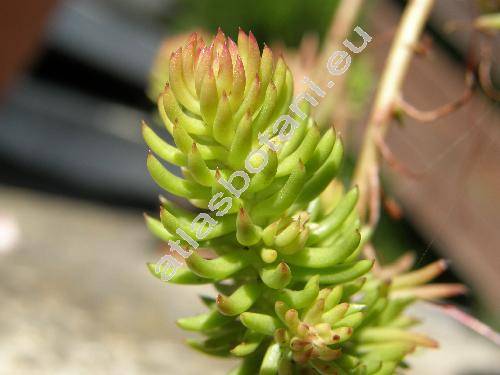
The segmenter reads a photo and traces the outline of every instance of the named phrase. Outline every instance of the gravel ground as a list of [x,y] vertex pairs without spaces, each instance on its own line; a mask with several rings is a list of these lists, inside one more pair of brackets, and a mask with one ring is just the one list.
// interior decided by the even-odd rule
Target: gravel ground
[[[173,324],[176,318],[204,311],[196,296],[210,289],[197,287],[178,287],[162,284],[148,274],[144,262],[156,260],[155,249],[157,245],[150,234],[145,230],[140,212],[0,186],[0,232],[2,248],[0,254],[0,375],[37,374],[224,374],[234,363],[207,357],[194,352],[182,344],[186,335]],[[430,307],[418,306],[413,313],[426,321],[420,330],[430,333],[441,342],[441,350],[416,353],[411,360],[412,374],[500,374],[500,350],[490,343]],[[16,241],[16,226],[20,234]]]

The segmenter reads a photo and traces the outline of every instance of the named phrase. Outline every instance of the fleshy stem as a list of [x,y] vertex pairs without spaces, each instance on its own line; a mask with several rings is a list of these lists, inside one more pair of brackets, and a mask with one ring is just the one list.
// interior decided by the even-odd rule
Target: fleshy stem
[[[397,102],[399,98],[404,79],[408,71],[414,51],[435,1],[431,0],[411,0],[406,7],[397,31],[376,93],[374,105],[370,115],[359,157],[354,174],[353,184],[358,185],[360,192],[358,207],[361,216],[365,219],[371,201],[380,199],[373,196],[375,188],[378,183],[378,170],[379,158],[377,140],[383,138],[387,132]],[[370,212],[370,224],[375,225],[378,217],[378,213]],[[377,180],[374,184],[374,174]]]

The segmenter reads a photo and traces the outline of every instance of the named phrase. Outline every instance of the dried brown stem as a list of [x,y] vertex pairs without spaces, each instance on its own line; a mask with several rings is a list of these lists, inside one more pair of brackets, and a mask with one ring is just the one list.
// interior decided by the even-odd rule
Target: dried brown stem
[[496,101],[500,101],[500,91],[495,88],[491,79],[491,72],[493,64],[492,61],[492,48],[490,44],[482,47],[481,54],[481,60],[479,64],[478,71],[478,76],[481,87],[484,91],[487,96]]
[[500,347],[500,334],[484,323],[480,321],[474,317],[461,310],[455,306],[450,304],[435,304],[434,305],[441,309],[445,313],[458,321],[465,326],[473,330],[494,343]]
[[397,172],[405,176],[412,178],[417,178],[421,177],[424,173],[413,171],[399,161],[390,149],[383,137],[379,134],[375,132],[374,139],[380,153],[385,161],[387,162],[389,166]]
[[378,165],[378,154],[377,137],[384,137],[388,129],[396,101],[400,94],[402,85],[414,53],[413,46],[417,44],[429,14],[434,4],[434,0],[414,0],[408,3],[397,31],[395,39],[392,45],[376,95],[375,101],[365,135],[360,155],[354,176],[353,183],[358,185],[361,193],[358,207],[362,216],[366,217],[366,213],[369,203],[369,192],[367,188],[370,184],[370,175],[373,165]]
[[325,41],[323,50],[320,61],[325,62],[332,51],[339,48],[344,40],[349,34],[363,4],[364,0],[342,0],[338,6],[329,28]]
[[[325,64],[330,54],[334,51],[340,49],[345,38],[349,35],[358,16],[360,10],[365,0],[342,0],[338,6],[328,32],[318,63]],[[335,82],[336,88],[326,96],[316,110],[315,118],[320,127],[326,128],[332,118],[332,112],[333,104],[339,102],[339,95],[342,95],[346,82],[346,78],[344,75],[339,77]],[[325,86],[328,77],[322,73],[324,69],[315,69],[318,75],[315,77],[321,86]]]
[[400,205],[397,203],[395,199],[391,197],[385,196],[385,195],[382,191],[382,195],[383,205],[385,210],[390,217],[394,220],[400,220],[403,216],[403,211]]
[[421,122],[433,122],[454,112],[463,106],[471,99],[473,91],[474,81],[472,72],[468,71],[466,74],[466,87],[461,97],[454,101],[446,104],[433,110],[422,110],[418,109],[403,99],[403,97],[399,97],[396,101],[396,105],[407,115]]
[[370,174],[370,216],[369,221],[370,225],[375,226],[379,219],[380,213],[380,196],[381,198],[380,182],[378,177],[379,173],[377,165],[373,165]]

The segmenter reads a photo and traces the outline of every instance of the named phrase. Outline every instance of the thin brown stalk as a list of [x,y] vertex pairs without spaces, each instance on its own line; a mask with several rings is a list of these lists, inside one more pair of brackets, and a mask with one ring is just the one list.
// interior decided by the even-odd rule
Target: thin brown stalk
[[375,133],[374,140],[381,155],[388,165],[397,172],[405,176],[412,178],[417,178],[422,176],[422,173],[413,171],[408,167],[399,161],[393,153],[385,141],[385,139],[377,133]]
[[401,220],[403,216],[403,211],[401,207],[396,201],[394,198],[386,196],[383,192],[382,197],[384,209],[390,217],[394,220]]
[[370,214],[369,223],[373,226],[375,226],[379,219],[380,211],[380,196],[381,198],[380,182],[378,176],[379,173],[377,165],[373,165],[370,174]]
[[373,165],[378,165],[378,148],[376,140],[377,134],[383,138],[387,132],[397,99],[400,95],[401,89],[412,58],[415,52],[413,47],[417,44],[429,14],[434,4],[434,0],[413,0],[408,3],[404,12],[389,54],[376,95],[375,102],[370,116],[357,166],[356,166],[353,183],[359,185],[360,191],[359,210],[364,217],[368,208],[369,196],[370,172]]
[[461,310],[455,306],[450,304],[433,304],[439,308],[445,313],[455,319],[462,324],[467,327],[473,330],[494,343],[500,347],[500,334],[490,327],[469,314]]
[[493,64],[492,61],[492,49],[491,45],[483,46],[481,53],[481,60],[479,64],[478,70],[478,74],[479,80],[481,87],[484,91],[487,96],[496,101],[500,101],[500,91],[495,88],[491,79],[491,72]]
[[466,104],[471,99],[473,92],[474,81],[472,72],[468,71],[466,75],[466,87],[461,97],[454,101],[443,105],[433,110],[422,110],[418,109],[403,99],[403,97],[399,97],[396,101],[398,108],[402,110],[407,115],[421,122],[427,123],[428,122],[433,122],[454,112]]
[[[318,63],[325,64],[330,54],[334,51],[340,49],[345,38],[349,35],[358,16],[360,10],[365,0],[342,0],[338,6],[326,37]],[[335,89],[326,96],[317,109],[315,114],[315,118],[320,127],[327,127],[332,117],[332,112],[333,104],[337,103],[339,98],[344,92],[345,83],[346,78],[342,74],[335,82]],[[327,76],[323,74],[318,75],[324,69],[315,69],[318,74],[316,79],[320,84],[320,86],[326,86]]]

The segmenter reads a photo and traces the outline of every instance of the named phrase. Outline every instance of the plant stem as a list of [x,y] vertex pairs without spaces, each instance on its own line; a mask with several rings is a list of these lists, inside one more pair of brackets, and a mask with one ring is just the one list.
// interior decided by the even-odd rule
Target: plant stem
[[434,4],[434,0],[411,0],[406,7],[394,39],[376,94],[374,105],[370,115],[353,180],[353,184],[357,184],[360,189],[360,197],[358,205],[361,216],[366,216],[369,202],[371,189],[370,176],[371,171],[378,168],[379,156],[377,150],[377,137],[384,137],[389,127],[395,104],[398,98],[414,52],[414,48],[417,44],[427,19]]
[[[328,59],[329,55],[334,51],[340,49],[344,40],[352,32],[353,26],[358,16],[360,10],[365,0],[342,0],[335,11],[335,15],[332,20],[321,54],[318,60],[318,64],[324,65]],[[332,112],[333,104],[338,102],[339,95],[345,94],[345,75],[338,77],[336,84],[336,88],[326,96],[325,100],[322,101],[315,114],[315,119],[321,128],[326,128],[332,118]],[[327,75],[319,73],[324,71],[318,68],[314,70],[318,72],[316,78],[322,87],[325,85],[327,80]]]

